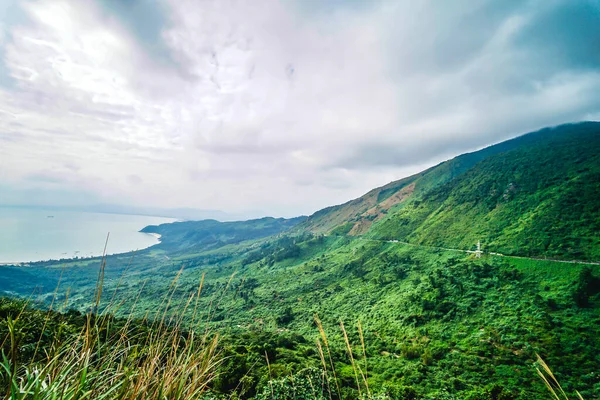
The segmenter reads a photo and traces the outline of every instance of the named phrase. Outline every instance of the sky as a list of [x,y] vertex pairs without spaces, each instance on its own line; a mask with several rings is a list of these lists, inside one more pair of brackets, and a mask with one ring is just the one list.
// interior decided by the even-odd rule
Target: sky
[[600,2],[583,0],[459,0],[453,1],[363,0],[1,0],[0,5],[0,204],[75,206],[95,204],[116,204],[133,207],[192,208],[248,215],[295,216],[358,197],[373,188],[417,172],[439,162],[536,129],[568,122],[600,119]]

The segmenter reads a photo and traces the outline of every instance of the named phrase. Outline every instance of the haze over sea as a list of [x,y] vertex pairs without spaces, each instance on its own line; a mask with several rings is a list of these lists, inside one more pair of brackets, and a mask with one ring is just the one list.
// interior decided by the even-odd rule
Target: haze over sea
[[10,207],[0,207],[0,263],[23,262],[80,257],[101,256],[103,251],[107,235],[110,231],[110,237],[107,248],[107,254],[121,253],[146,248],[159,242],[157,237],[138,231],[146,226],[172,222],[176,219],[146,216],[48,210]]

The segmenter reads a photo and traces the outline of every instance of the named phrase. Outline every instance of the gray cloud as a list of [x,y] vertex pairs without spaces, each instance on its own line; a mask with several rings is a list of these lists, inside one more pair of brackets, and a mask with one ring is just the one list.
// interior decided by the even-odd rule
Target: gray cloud
[[535,50],[536,58],[549,61],[544,69],[553,72],[559,72],[565,68],[577,70],[593,70],[597,71],[600,66],[600,3],[593,1],[582,1],[580,2],[561,2],[552,7],[543,8],[539,14],[515,36],[514,45],[524,51]]
[[240,212],[259,209],[292,215],[346,200],[459,153],[475,149],[539,127],[577,120],[597,118],[600,113],[600,21],[598,5],[592,1],[546,0],[517,1],[461,0],[454,2],[372,1],[180,0],[55,0],[11,1],[0,39],[0,82],[0,113],[0,183],[14,194],[47,190],[55,203],[63,192],[72,198],[155,207],[192,207]]
[[456,3],[442,5],[436,12],[430,12],[440,7],[418,7],[411,22],[391,31],[393,36],[402,39],[391,43],[392,73],[397,74],[404,103],[399,112],[404,116],[394,131],[383,140],[374,143],[369,139],[347,149],[347,153],[331,165],[347,168],[359,168],[414,164],[420,160],[438,160],[466,150],[472,150],[539,127],[588,118],[600,109],[600,99],[596,92],[600,87],[599,73],[600,17],[598,5],[591,2],[492,2],[478,1],[471,7],[456,7]]

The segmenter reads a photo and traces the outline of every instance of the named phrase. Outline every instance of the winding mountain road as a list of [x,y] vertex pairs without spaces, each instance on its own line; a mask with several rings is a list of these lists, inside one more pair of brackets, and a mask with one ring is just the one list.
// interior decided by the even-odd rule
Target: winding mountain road
[[[495,252],[480,251],[482,255],[489,255],[509,258],[524,259],[540,261],[548,261],[571,264],[594,265],[600,265],[600,262],[594,261],[572,260],[566,260],[547,258],[531,257],[508,255]],[[478,251],[450,248],[422,245],[396,240],[373,239],[371,238],[353,237],[356,239],[367,241],[390,243],[394,243],[416,247],[422,248],[426,248],[434,250],[438,250],[459,252],[463,253],[476,254]]]

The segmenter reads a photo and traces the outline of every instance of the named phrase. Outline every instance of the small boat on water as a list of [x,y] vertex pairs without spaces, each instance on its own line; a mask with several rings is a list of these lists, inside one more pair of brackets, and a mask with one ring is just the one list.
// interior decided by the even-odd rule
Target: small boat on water
[[54,218],[54,216],[52,215],[48,215],[47,218]]

